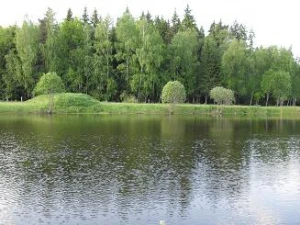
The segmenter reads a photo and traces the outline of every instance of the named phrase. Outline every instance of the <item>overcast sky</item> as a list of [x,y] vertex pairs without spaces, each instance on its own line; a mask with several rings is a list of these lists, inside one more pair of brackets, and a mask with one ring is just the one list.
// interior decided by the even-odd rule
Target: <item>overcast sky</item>
[[15,23],[20,23],[26,15],[32,20],[37,21],[37,18],[42,18],[48,7],[52,8],[56,13],[56,17],[58,21],[66,16],[68,8],[72,8],[74,16],[82,16],[84,7],[87,5],[90,15],[95,7],[101,15],[109,15],[115,18],[119,17],[124,11],[127,5],[134,16],[138,17],[142,11],[150,11],[152,15],[161,15],[170,20],[175,8],[181,17],[185,8],[188,3],[199,26],[203,26],[206,32],[212,22],[221,20],[226,24],[231,25],[236,20],[240,23],[245,24],[248,29],[253,29],[256,35],[255,44],[259,46],[261,45],[266,46],[273,45],[282,46],[287,48],[292,47],[295,56],[300,56],[300,36],[299,15],[298,0],[201,0],[101,0],[8,0],[1,3],[0,12],[0,25],[3,26],[11,25]]

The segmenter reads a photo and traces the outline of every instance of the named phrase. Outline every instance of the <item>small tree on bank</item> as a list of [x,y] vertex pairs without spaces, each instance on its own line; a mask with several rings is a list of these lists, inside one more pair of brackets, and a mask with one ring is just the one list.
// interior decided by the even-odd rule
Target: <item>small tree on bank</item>
[[163,103],[169,103],[173,104],[180,103],[184,103],[186,99],[186,92],[184,86],[178,81],[169,81],[163,88],[162,90],[161,99]]
[[214,100],[214,102],[220,105],[228,105],[232,104],[235,100],[234,96],[234,92],[232,90],[224,88],[225,87],[218,87],[220,86],[213,88],[210,92],[210,98]]
[[65,92],[65,88],[61,78],[54,72],[48,72],[47,74],[43,74],[40,79],[35,88],[34,89],[33,93],[35,96],[44,94],[48,94],[61,93]]
[[33,94],[36,95],[40,95],[45,94],[49,95],[49,107],[47,111],[47,113],[52,113],[54,105],[54,94],[57,93],[61,93],[65,92],[65,88],[61,78],[54,72],[49,72],[46,74],[42,75],[42,76],[34,89]]
[[266,72],[263,75],[261,83],[261,86],[264,94],[266,94],[266,106],[268,106],[270,95],[272,95],[276,98],[277,106],[279,105],[283,105],[283,102],[288,99],[291,93],[292,87],[291,78],[290,73],[280,70],[275,71],[271,69]]

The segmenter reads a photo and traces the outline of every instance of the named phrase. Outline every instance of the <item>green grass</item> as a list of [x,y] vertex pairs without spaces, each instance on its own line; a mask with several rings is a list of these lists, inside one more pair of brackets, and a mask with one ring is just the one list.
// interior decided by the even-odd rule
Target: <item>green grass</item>
[[97,100],[88,95],[79,93],[62,93],[60,94],[56,94],[52,96],[46,95],[42,95],[34,98],[25,102],[28,107],[33,109],[32,112],[37,112],[46,113],[50,111],[54,113],[99,113],[101,109],[101,103]]
[[33,110],[32,108],[28,107],[28,105],[23,102],[0,102],[0,113],[12,113],[10,112],[19,113],[24,113],[29,112]]
[[[25,102],[0,102],[0,113],[15,113],[19,114],[32,113],[48,113],[50,108],[53,113],[66,114],[76,114],[80,113],[101,114],[183,114],[192,115],[207,114],[209,115],[214,114],[219,115],[222,109],[222,115],[228,115],[267,116],[282,116],[286,117],[293,116],[300,116],[300,107],[272,107],[250,106],[225,106],[223,107],[215,105],[185,104],[179,104],[173,105],[167,104],[125,103],[100,102],[88,95],[84,94],[66,93],[56,94],[53,97],[46,95],[39,96]],[[54,105],[51,108],[50,105]]]

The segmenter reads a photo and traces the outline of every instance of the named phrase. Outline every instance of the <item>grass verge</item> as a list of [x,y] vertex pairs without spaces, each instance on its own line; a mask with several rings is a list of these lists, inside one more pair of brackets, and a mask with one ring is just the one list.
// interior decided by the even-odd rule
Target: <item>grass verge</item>
[[300,107],[273,107],[251,106],[225,106],[211,105],[189,104],[179,104],[173,105],[156,103],[158,104],[134,103],[122,103],[100,102],[90,96],[85,94],[65,93],[61,94],[56,94],[51,96],[47,95],[43,95],[24,102],[0,102],[0,113],[14,113],[18,114],[31,113],[46,113],[71,114],[85,114],[83,113],[92,114],[187,114],[191,115],[204,114],[215,114],[219,115],[221,110],[223,115],[241,115],[264,116],[269,116],[273,115],[286,117],[291,116],[300,116]]

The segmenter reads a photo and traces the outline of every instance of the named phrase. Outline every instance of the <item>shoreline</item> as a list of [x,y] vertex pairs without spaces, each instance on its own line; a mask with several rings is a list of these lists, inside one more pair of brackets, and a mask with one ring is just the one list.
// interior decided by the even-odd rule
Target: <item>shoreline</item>
[[101,102],[86,94],[64,93],[48,96],[50,95],[42,95],[24,102],[0,102],[0,114],[5,114],[9,113],[16,114],[98,114],[102,115],[109,114],[124,115],[130,114],[137,115],[141,114],[150,115],[211,115],[250,116],[281,116],[285,117],[292,116],[300,116],[300,107],[296,106],[265,106],[223,105],[195,104],[184,103],[182,104],[147,103],[130,103],[108,102]]

